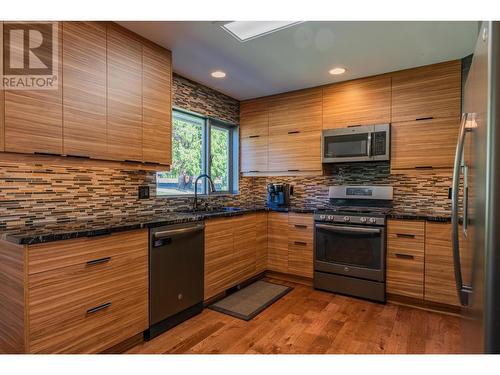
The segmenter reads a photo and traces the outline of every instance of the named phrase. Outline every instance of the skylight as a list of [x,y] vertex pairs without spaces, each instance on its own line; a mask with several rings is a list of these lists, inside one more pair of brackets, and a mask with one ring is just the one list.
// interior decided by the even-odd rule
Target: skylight
[[243,42],[254,39],[292,26],[303,22],[301,21],[233,21],[220,26],[241,42]]

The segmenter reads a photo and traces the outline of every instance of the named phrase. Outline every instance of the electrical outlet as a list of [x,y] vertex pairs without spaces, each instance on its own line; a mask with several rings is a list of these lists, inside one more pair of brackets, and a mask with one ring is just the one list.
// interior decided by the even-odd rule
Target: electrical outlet
[[149,199],[150,195],[150,191],[149,186],[145,185],[147,186],[139,186],[138,191],[138,198],[141,199]]

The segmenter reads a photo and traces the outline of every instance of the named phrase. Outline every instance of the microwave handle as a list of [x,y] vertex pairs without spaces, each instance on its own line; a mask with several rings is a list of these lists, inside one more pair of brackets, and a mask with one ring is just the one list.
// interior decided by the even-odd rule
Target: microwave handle
[[368,133],[367,146],[367,156],[370,157],[371,157],[371,143],[372,133]]

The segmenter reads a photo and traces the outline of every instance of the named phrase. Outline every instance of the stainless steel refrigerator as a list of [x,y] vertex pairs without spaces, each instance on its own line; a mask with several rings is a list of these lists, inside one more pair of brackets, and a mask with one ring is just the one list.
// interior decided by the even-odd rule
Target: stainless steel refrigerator
[[472,61],[465,83],[463,101],[463,111],[457,145],[453,178],[452,203],[453,249],[456,283],[460,301],[463,307],[462,312],[463,319],[462,334],[463,350],[468,353],[500,353],[500,159],[500,22],[482,22]]

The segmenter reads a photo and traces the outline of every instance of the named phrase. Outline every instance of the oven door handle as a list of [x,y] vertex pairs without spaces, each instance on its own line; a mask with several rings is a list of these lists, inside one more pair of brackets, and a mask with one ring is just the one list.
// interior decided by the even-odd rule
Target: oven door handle
[[360,227],[340,226],[332,225],[320,224],[316,224],[316,227],[322,229],[333,232],[348,233],[361,233],[380,234],[382,229],[378,228],[368,228]]

